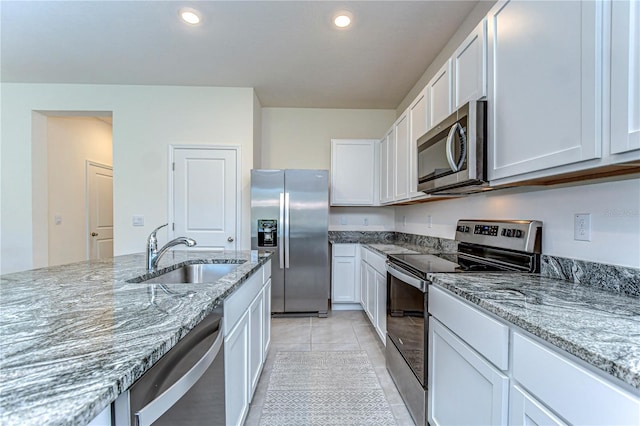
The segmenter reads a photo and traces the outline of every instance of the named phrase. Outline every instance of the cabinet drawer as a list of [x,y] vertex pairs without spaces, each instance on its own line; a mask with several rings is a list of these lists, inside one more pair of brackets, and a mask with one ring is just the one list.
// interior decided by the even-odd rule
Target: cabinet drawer
[[513,377],[536,398],[572,424],[596,424],[619,425],[640,424],[640,398],[629,393],[564,357],[559,353],[528,338],[517,332],[513,332]]
[[224,328],[225,336],[228,335],[238,321],[247,310],[250,304],[261,290],[263,286],[263,271],[261,269],[249,277],[240,287],[224,300],[223,309],[224,307]]
[[335,244],[333,245],[332,254],[334,256],[356,256],[356,250],[357,244]]
[[387,272],[386,269],[386,257],[370,251],[367,254],[367,262],[379,273],[386,277]]
[[429,313],[431,314],[496,366],[505,371],[508,367],[508,356],[509,330],[508,326],[494,319],[436,286],[432,285],[429,288]]

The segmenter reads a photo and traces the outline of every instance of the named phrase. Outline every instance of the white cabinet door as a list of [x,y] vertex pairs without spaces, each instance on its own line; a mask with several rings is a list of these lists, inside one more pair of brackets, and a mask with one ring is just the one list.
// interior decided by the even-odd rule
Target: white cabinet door
[[249,405],[249,378],[247,366],[248,362],[248,349],[249,345],[248,332],[248,313],[245,313],[237,323],[230,333],[225,337],[224,348],[225,354],[224,358],[225,368],[225,399],[226,421],[227,425],[239,426],[243,424]]
[[428,97],[427,96],[428,91],[426,86],[409,107],[409,148],[410,166],[409,189],[411,198],[423,197],[427,194],[417,190],[418,168],[418,162],[417,141],[427,130],[428,125],[427,108]]
[[429,128],[433,127],[449,115],[452,111],[452,103],[451,64],[452,62],[450,58],[436,74],[428,84],[428,88],[429,104],[428,103]]
[[360,302],[362,306],[363,310],[367,310],[367,281],[366,267],[367,265],[364,260],[361,260],[360,265]]
[[601,157],[601,104],[596,96],[602,85],[599,68],[602,64],[601,32],[603,2],[587,1],[499,1],[488,14],[488,125],[489,179],[494,180]]
[[611,80],[611,153],[616,154],[640,149],[640,1],[636,0],[612,1]]
[[406,110],[396,122],[394,126],[395,132],[395,148],[394,163],[395,174],[393,199],[396,201],[406,200],[409,196],[410,157],[409,154],[409,118]]
[[264,287],[263,292],[263,313],[264,317],[263,322],[263,354],[262,352],[263,364],[266,359],[269,350],[271,334],[270,335],[271,327],[271,279],[268,280]]
[[349,302],[358,302],[359,292],[356,292],[356,268],[355,257],[338,257],[334,256],[332,263],[332,303]]
[[367,264],[366,267],[366,271],[367,279],[366,277],[367,291],[367,301],[365,311],[371,322],[375,327],[376,319],[376,308],[377,310],[376,301],[376,272],[371,266]]
[[375,328],[382,342],[386,345],[386,312],[387,290],[387,283],[386,276],[375,271],[376,302],[375,319]]
[[508,408],[508,378],[435,319],[431,317],[429,321],[429,390],[428,421],[432,426],[459,425],[506,425]]
[[472,100],[476,100],[486,96],[486,60],[487,56],[486,39],[486,19],[483,19],[480,23],[458,48],[454,53],[452,57],[453,89],[453,111]]
[[249,391],[248,399],[251,401],[261,373],[263,364],[263,358],[264,344],[263,340],[264,330],[263,324],[264,320],[264,306],[263,293],[261,290],[249,307],[249,378],[250,382],[248,391]]
[[526,393],[519,385],[512,385],[510,395],[509,424],[513,426],[557,425],[558,426],[567,425],[546,407],[534,398]]
[[394,200],[395,174],[395,148],[396,144],[395,129],[393,126],[381,143],[380,158],[380,203],[385,204],[392,203]]
[[331,188],[330,193],[331,205],[376,205],[376,193],[375,189],[376,177],[376,148],[377,140],[331,139]]

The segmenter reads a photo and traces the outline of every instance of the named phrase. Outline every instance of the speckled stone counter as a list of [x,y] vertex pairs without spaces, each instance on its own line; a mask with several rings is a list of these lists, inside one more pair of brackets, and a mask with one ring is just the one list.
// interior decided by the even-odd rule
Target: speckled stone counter
[[272,255],[262,251],[252,258],[250,251],[226,252],[174,251],[166,254],[160,262],[159,269],[182,263],[242,263],[239,267],[216,282],[204,284],[168,284],[167,289],[181,294],[169,294],[150,284],[125,282],[145,273],[145,254],[121,256],[106,260],[84,262],[4,275],[0,276],[0,333],[2,344],[0,351],[0,425],[77,425],[86,424],[112,402],[197,324],[265,262]]
[[640,299],[568,282],[532,274],[474,273],[470,274],[429,274],[433,284],[444,288],[560,348],[630,385],[640,391]]

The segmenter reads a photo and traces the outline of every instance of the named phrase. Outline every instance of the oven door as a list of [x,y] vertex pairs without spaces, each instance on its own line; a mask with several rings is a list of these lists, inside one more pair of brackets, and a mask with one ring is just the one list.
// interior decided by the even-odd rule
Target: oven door
[[422,280],[399,267],[395,264],[387,262],[388,279],[387,322],[387,330],[388,338],[398,350],[424,389],[426,389],[427,379],[427,339],[428,323],[427,319],[428,293],[428,282]]

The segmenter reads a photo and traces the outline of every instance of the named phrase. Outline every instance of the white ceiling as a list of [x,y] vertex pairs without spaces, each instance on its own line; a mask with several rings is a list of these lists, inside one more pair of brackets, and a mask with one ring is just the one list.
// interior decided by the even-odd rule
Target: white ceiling
[[[1,21],[1,80],[5,82],[215,86],[238,87],[254,87],[264,107],[367,108],[396,108],[476,4],[477,1],[111,1],[2,1],[0,5]],[[186,6],[202,11],[203,23],[191,28],[177,20],[177,10]],[[355,16],[352,28],[339,31],[330,24],[335,11],[348,9]]]

